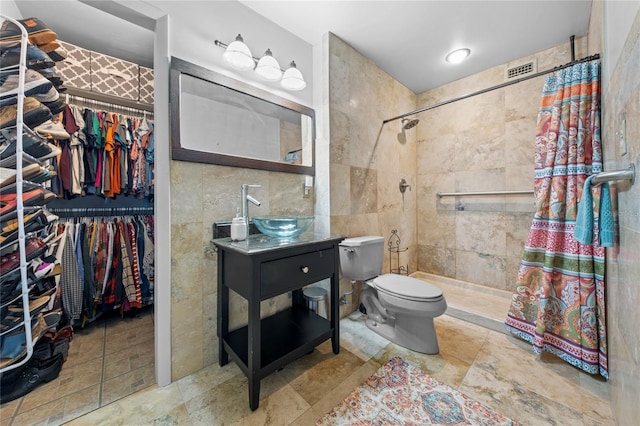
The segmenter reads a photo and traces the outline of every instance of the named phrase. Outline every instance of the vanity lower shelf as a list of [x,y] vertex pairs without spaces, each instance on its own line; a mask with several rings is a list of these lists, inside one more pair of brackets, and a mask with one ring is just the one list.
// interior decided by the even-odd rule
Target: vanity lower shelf
[[[303,307],[295,306],[260,320],[261,333],[261,343],[260,348],[261,354],[259,376],[264,377],[291,361],[311,350],[320,343],[332,336],[333,332],[330,321]],[[249,371],[248,362],[248,326],[230,332],[224,341],[225,347],[229,354],[245,373]]]

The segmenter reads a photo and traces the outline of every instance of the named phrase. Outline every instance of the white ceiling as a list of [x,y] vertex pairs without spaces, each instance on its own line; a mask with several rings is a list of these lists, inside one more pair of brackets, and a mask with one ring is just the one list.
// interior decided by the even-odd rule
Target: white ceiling
[[[582,0],[440,1],[421,0],[407,1],[313,1],[309,0],[285,1],[261,1],[239,0],[246,6],[311,44],[317,44],[328,31],[342,39],[399,81],[416,93],[432,88],[562,43],[568,43],[571,35],[582,36],[587,34],[592,0]],[[79,1],[16,0],[16,4],[24,17],[37,16],[57,32],[60,39],[147,66],[152,66],[153,34],[149,29],[122,20]],[[461,47],[471,48],[472,54],[463,64],[455,66],[445,62],[444,58],[449,51]],[[85,3],[94,3],[104,10],[117,2],[85,0]],[[186,13],[190,3],[184,2]],[[198,22],[207,22],[200,16]]]

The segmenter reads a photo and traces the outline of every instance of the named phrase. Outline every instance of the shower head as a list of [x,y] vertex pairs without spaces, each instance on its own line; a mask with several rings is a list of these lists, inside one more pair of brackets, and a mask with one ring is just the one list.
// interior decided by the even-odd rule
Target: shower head
[[414,127],[419,123],[419,119],[414,119],[410,120],[406,119],[402,119],[402,127],[405,131]]

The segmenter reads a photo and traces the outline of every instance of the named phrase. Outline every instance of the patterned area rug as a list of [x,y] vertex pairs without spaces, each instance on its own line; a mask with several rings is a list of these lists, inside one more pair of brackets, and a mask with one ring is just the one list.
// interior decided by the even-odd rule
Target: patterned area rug
[[521,425],[502,414],[438,381],[412,366],[399,357],[395,357],[382,366],[378,371],[357,388],[341,403],[317,422],[316,426],[337,425],[464,425]]

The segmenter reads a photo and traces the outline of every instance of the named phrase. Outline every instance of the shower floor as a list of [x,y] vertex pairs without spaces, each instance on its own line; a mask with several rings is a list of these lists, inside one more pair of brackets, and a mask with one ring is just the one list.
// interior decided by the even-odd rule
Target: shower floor
[[498,332],[507,333],[505,329],[504,324],[510,304],[512,293],[446,277],[423,272],[416,272],[410,275],[415,278],[430,282],[441,288],[446,299],[448,307],[445,314],[485,327]]

